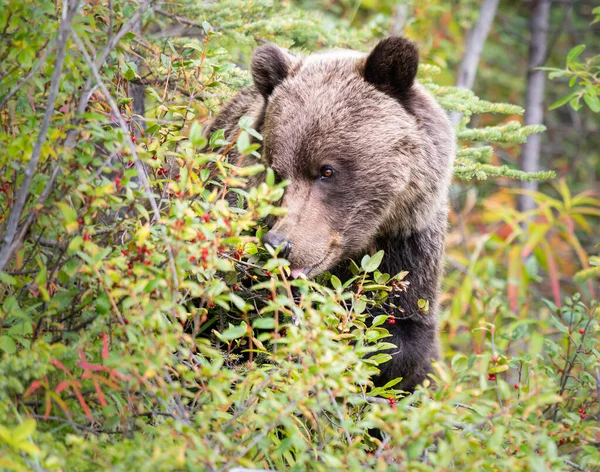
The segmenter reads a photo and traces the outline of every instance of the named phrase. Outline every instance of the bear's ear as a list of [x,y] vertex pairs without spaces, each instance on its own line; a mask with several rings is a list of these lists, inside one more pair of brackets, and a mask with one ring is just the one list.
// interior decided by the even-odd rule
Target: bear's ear
[[255,50],[252,56],[251,67],[252,74],[255,85],[259,91],[265,98],[269,97],[277,85],[278,85],[287,77],[291,70],[293,58],[284,50],[273,44],[267,44]]
[[418,50],[414,42],[406,38],[399,36],[395,36],[383,40],[378,43],[365,60],[363,75],[365,80],[370,83],[383,90],[402,95],[408,91],[412,86],[418,69]]

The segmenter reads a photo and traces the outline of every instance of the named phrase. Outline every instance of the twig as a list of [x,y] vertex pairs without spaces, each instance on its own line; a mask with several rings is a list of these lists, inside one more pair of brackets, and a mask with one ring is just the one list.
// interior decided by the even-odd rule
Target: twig
[[0,271],[4,270],[12,254],[14,238],[17,233],[19,221],[30,193],[30,189],[35,172],[40,159],[41,150],[46,138],[54,111],[55,103],[58,95],[60,82],[66,54],[67,41],[71,32],[71,24],[80,0],[74,0],[72,7],[69,6],[69,0],[65,0],[57,41],[57,51],[48,99],[41,127],[28,165],[21,183],[19,192],[9,217],[0,253]]
[[[120,126],[124,130],[126,143],[129,147],[139,176],[147,198],[151,206],[157,221],[160,219],[160,212],[151,190],[151,187],[148,181],[146,171],[141,161],[139,160],[136,147],[132,140],[127,128],[125,121],[122,116],[117,105],[103,82],[98,70],[87,51],[84,45],[74,31],[73,37],[90,68],[96,81],[106,98]],[[167,240],[164,226],[161,226],[165,243],[169,258],[174,285],[174,293],[177,292],[179,285],[174,259],[171,247]]]
[[192,26],[202,28],[202,25],[194,21],[188,19],[184,17],[179,16],[175,14],[172,14],[163,10],[159,8],[155,8],[155,12],[161,15],[172,19],[178,21],[176,22],[190,26]]
[[582,471],[588,471],[588,469],[586,469],[572,461],[567,459],[564,459],[563,462],[569,466],[577,470]]
[[353,445],[352,444],[352,439],[347,429],[343,426],[344,418],[341,411],[340,410],[337,402],[330,388],[325,389],[329,395],[330,398],[333,406],[335,407],[338,418],[340,422],[340,428],[342,428],[344,433],[345,433],[348,445],[349,446]]
[[[90,100],[93,87],[93,80],[90,76],[86,82],[78,104],[75,118],[65,140],[63,153],[59,157],[42,193],[36,202],[39,207],[47,200],[53,189],[55,181],[61,170],[62,156],[68,154],[68,150],[74,146],[77,132],[77,126],[80,120],[78,116],[84,113]],[[149,7],[153,0],[145,0],[140,6],[138,10],[121,29],[116,35],[112,36],[102,51],[96,63],[99,68],[108,57],[113,49],[120,41],[136,24]],[[37,215],[35,212],[30,212],[25,222],[23,223],[21,231],[17,238],[12,238],[10,245],[6,248],[4,244],[0,249],[0,271],[2,271],[25,236],[29,228]]]
[[39,60],[25,77],[6,95],[5,95],[0,103],[0,109],[4,107],[9,100],[22,88],[24,84],[28,82],[37,72],[40,68],[45,62],[48,56],[52,50],[55,44],[47,47],[44,52],[42,56]]

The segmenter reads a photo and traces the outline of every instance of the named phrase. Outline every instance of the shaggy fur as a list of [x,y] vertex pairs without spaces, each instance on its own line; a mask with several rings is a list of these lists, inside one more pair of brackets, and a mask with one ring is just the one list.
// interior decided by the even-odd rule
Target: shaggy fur
[[[418,53],[413,43],[403,37],[393,37],[382,41],[367,55],[351,51],[337,51],[302,57],[294,56],[272,44],[255,50],[252,63],[255,86],[244,89],[223,109],[208,131],[224,128],[229,139],[235,135],[237,122],[242,115],[251,116],[264,138],[263,157],[281,178],[290,180],[282,202],[289,212],[277,220],[266,239],[287,242],[288,257],[295,274],[303,272],[311,278],[329,269],[343,276],[348,260],[383,249],[385,254],[381,269],[391,274],[408,271],[409,290],[393,295],[391,302],[404,310],[395,312],[397,324],[387,326],[398,349],[391,350],[393,360],[383,365],[378,385],[398,376],[404,377],[400,387],[410,391],[424,379],[430,370],[430,360],[438,357],[439,290],[447,220],[447,196],[455,150],[455,136],[445,113],[420,84],[414,82],[418,64]],[[420,312],[416,302],[421,298],[430,302],[429,314]],[[323,178],[323,168],[333,169],[333,176]]]

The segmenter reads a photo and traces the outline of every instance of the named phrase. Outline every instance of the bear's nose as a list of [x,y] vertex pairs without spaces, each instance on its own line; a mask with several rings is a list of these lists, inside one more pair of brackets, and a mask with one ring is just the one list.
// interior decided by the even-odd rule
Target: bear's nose
[[271,230],[265,234],[262,238],[262,242],[269,245],[274,248],[280,247],[279,255],[286,259],[290,252],[292,247],[292,243],[287,239],[286,235],[280,232]]

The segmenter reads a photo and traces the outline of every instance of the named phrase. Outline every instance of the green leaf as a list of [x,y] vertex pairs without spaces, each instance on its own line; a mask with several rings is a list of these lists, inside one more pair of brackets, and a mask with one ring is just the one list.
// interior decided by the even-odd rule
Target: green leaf
[[504,372],[508,370],[509,369],[509,365],[507,364],[503,364],[492,367],[488,371],[489,374],[494,374]]
[[275,319],[271,317],[266,317],[268,318],[259,318],[255,319],[252,323],[253,327],[259,329],[271,330],[275,328]]
[[0,281],[8,285],[16,285],[17,283],[17,279],[5,272],[0,272]]
[[574,47],[569,52],[566,59],[567,66],[569,66],[571,62],[579,56],[584,50],[586,46],[582,44]]
[[100,294],[96,300],[96,310],[99,315],[103,315],[109,312],[111,308],[111,305],[110,300],[107,294],[103,292],[103,293]]
[[12,433],[14,441],[19,442],[27,439],[35,432],[36,428],[36,421],[31,418],[27,418],[18,426],[14,429]]
[[560,99],[551,105],[549,106],[548,110],[553,110],[562,106],[569,102],[578,92],[576,91]]
[[379,315],[375,317],[371,325],[371,327],[375,327],[379,326],[383,324],[388,320],[389,316],[387,315]]
[[17,348],[16,344],[12,338],[8,336],[4,335],[5,336],[0,336],[0,350],[1,350],[9,354],[13,354],[15,353]]
[[593,93],[590,93],[588,90],[584,95],[583,97],[585,102],[593,112],[597,113],[600,112],[600,100],[598,96]]
[[468,357],[461,353],[457,353],[452,359],[451,363],[452,367],[455,372],[461,372],[465,371],[468,367],[469,359],[468,361]]
[[243,321],[240,325],[236,326],[229,324],[229,326],[226,330],[221,333],[221,337],[226,340],[231,340],[239,338],[244,336],[247,332],[248,325]]
[[361,268],[366,272],[373,272],[378,268],[382,261],[384,255],[384,251],[380,250],[372,256],[365,255],[361,261]]
[[189,138],[191,143],[196,147],[201,148],[205,146],[207,141],[202,134],[202,127],[198,121],[194,121],[191,127],[189,134]]
[[332,274],[330,281],[330,282],[332,286],[336,291],[341,292],[342,290],[342,284],[340,280],[337,276],[333,275]]
[[225,138],[224,130],[222,129],[217,129],[211,136],[209,140],[209,145],[211,149],[215,149],[224,145],[228,143]]

